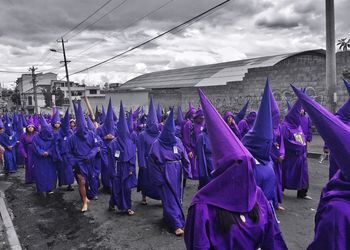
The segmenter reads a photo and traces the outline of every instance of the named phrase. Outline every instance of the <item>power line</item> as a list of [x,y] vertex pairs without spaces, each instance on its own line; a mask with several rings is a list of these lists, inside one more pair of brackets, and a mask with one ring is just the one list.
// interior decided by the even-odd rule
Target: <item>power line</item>
[[65,37],[65,36],[73,31],[93,16],[99,11],[112,1],[113,0],[109,0],[106,2],[91,14],[83,20],[68,31],[60,37]]
[[[145,15],[128,25],[124,27],[120,30],[117,31],[120,32],[121,32],[132,26],[142,20],[152,15],[169,4],[175,0],[170,0],[165,3],[149,12]],[[106,40],[103,39],[101,40],[96,42],[91,46],[84,50],[83,50],[73,57],[76,57],[95,47]],[[110,35],[107,35],[107,37],[112,37],[118,32],[115,32]]]
[[94,22],[93,23],[88,25],[84,28],[76,33],[67,39],[69,39],[70,40],[78,35],[82,32],[95,24],[101,20],[112,12],[120,8],[124,3],[128,1],[129,0],[123,0],[122,2],[113,8],[109,11],[99,18]]
[[69,75],[75,75],[99,66],[103,64],[107,63],[132,51],[145,45],[169,33],[171,33],[175,31],[175,33],[181,31],[178,29],[189,24],[192,24],[199,20],[202,17],[204,17],[209,13],[216,9],[217,9],[225,4],[231,0],[227,0],[223,2],[221,2],[221,3],[194,17],[172,28],[142,43],[127,50],[114,56],[100,62],[84,69],[75,72]]

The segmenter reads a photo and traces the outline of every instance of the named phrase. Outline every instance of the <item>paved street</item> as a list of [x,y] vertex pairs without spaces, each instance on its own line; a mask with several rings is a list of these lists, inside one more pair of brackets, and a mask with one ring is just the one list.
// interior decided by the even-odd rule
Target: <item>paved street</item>
[[[59,189],[49,198],[44,198],[36,194],[34,186],[23,184],[23,168],[16,174],[7,179],[14,183],[6,192],[7,200],[14,216],[14,223],[22,245],[24,249],[161,249],[184,249],[183,238],[178,238],[168,232],[162,221],[162,210],[160,202],[150,201],[148,206],[141,206],[140,201],[140,194],[133,192],[133,203],[136,213],[133,217],[107,211],[109,195],[101,194],[98,201],[90,201],[89,210],[86,214],[79,213],[80,201],[77,189],[73,192],[66,192]],[[326,164],[319,164],[317,159],[309,159],[310,185],[310,194],[314,199],[310,201],[296,199],[296,191],[285,191],[283,206],[288,210],[284,212],[279,212],[278,216],[281,222],[280,226],[288,246],[291,250],[305,249],[312,239],[313,235],[314,217],[321,189],[326,182],[328,169]],[[196,189],[196,183],[191,181],[186,189],[184,206],[186,212],[192,196]]]

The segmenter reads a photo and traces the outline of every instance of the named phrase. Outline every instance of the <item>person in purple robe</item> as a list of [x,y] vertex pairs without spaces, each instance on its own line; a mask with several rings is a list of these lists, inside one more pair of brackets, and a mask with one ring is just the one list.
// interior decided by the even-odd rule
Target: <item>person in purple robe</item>
[[[113,109],[112,102],[111,98],[110,98],[106,116],[104,121],[102,125],[98,128],[96,132],[98,136],[102,139],[106,148],[107,148],[109,144],[117,135],[117,133],[114,118],[115,115]],[[101,180],[104,192],[110,193],[112,187],[111,176],[111,172],[114,165],[114,162],[110,162],[111,159],[113,159],[113,156],[109,155],[105,157],[109,160],[107,164],[102,163],[101,168]]]
[[[273,161],[274,170],[276,178],[276,194],[278,203],[281,204],[282,202],[283,189],[282,178],[282,163],[284,159],[285,150],[284,149],[284,141],[281,133],[280,116],[280,111],[276,101],[271,91],[270,90],[271,112],[272,116],[273,138],[270,154],[271,158]],[[280,205],[278,205],[278,210],[284,211],[286,209]]]
[[199,180],[199,184],[198,189],[200,189],[206,185],[212,180],[212,176],[211,173],[214,169],[213,164],[212,153],[212,149],[210,141],[207,132],[206,126],[204,126],[204,128],[200,134],[199,135],[196,142],[196,149],[197,161]]
[[309,117],[305,111],[303,107],[301,107],[300,114],[301,117],[300,120],[301,127],[305,136],[305,139],[307,143],[312,141],[312,126],[311,121]]
[[77,107],[75,107],[76,125],[76,129],[73,135],[69,139],[69,145],[70,155],[69,160],[74,169],[75,176],[79,186],[79,191],[82,202],[81,212],[86,212],[88,209],[88,203],[89,199],[93,199],[95,194],[94,190],[98,189],[96,181],[96,175],[98,176],[96,172],[95,164],[95,160],[97,156],[101,150],[98,138],[93,132],[88,129],[83,113],[80,102],[79,102]]
[[96,130],[96,126],[91,120],[90,116],[87,116],[87,125],[88,129],[94,133],[95,138],[97,142],[97,146],[100,148],[100,152],[97,153],[95,158],[92,164],[94,169],[90,172],[92,173],[89,181],[90,183],[89,188],[87,192],[87,196],[89,199],[98,200],[98,190],[100,187],[100,182],[99,178],[101,171],[101,166],[103,161],[106,164],[108,164],[107,154],[107,150],[102,139],[96,134],[97,128]]
[[19,150],[20,139],[21,137],[24,133],[23,121],[20,114],[14,114],[13,121],[13,126],[16,134],[16,138],[17,140],[15,149],[16,151],[16,163],[18,167],[23,167],[24,163],[25,165],[25,160],[24,158],[21,154]]
[[[67,186],[67,191],[74,191],[72,185],[74,182],[74,177],[73,168],[69,161],[70,154],[69,149],[69,139],[73,133],[70,129],[69,124],[69,111],[67,108],[65,115],[63,119],[62,124],[57,115],[54,115],[52,122],[53,122],[53,127],[57,129],[55,136],[55,148],[53,156],[54,161],[56,165],[58,177],[58,183],[59,187],[63,186]],[[58,110],[55,114],[58,114]],[[55,124],[60,124],[58,125]]]
[[239,129],[237,125],[236,124],[234,117],[234,115],[229,111],[228,111],[224,113],[224,117],[223,117],[225,121],[231,129],[234,134],[240,139],[241,139],[241,134]]
[[[138,127],[134,128],[133,124],[133,120],[132,109],[130,109],[130,111],[128,115],[127,116],[127,122],[130,134],[130,136],[134,144],[136,145],[137,141],[138,133],[135,131],[139,128]],[[139,132],[143,131],[143,127],[142,129],[138,130]]]
[[349,165],[350,149],[349,145],[350,135],[350,128],[337,118],[325,108],[309,97],[306,94],[292,86],[294,91],[316,127],[318,132],[330,149],[335,159],[339,165],[339,169],[336,173],[323,189],[321,195],[315,218],[315,234],[312,243],[309,245],[308,250],[319,250],[338,249],[344,250],[350,248],[350,237],[349,233],[350,229],[350,170]]
[[[335,115],[338,119],[340,119],[345,125],[350,126],[350,98],[348,98],[348,99],[338,110]],[[338,164],[335,159],[326,142],[325,144],[324,151],[328,152],[329,154],[329,180],[333,177],[338,170],[339,168]],[[345,80],[344,83],[347,89],[349,90],[348,87],[350,88],[350,86],[346,85],[348,84]]]
[[191,177],[190,164],[184,147],[180,139],[175,136],[175,132],[174,113],[172,108],[168,117],[162,131],[158,138],[154,142],[151,147],[149,155],[149,165],[148,165],[151,181],[156,188],[157,188],[161,198],[163,207],[163,219],[166,224],[175,235],[179,236],[183,235],[183,230],[185,219],[182,208],[183,194],[183,178]]
[[35,173],[34,154],[33,143],[33,139],[36,134],[34,122],[32,118],[30,118],[27,123],[26,132],[22,135],[20,139],[19,150],[20,153],[25,160],[25,183],[28,184],[35,182]]
[[185,241],[187,249],[230,249],[263,249],[261,250],[287,249],[271,206],[260,189],[256,184],[253,171],[255,161],[253,157],[231,130],[221,116],[210,102],[205,96],[201,90],[199,90],[200,99],[203,108],[210,141],[212,145],[214,166],[213,176],[213,180],[195,194],[190,205],[186,221],[185,232]]
[[[236,125],[242,120],[243,120],[246,114],[246,110],[247,111],[250,100],[247,100],[245,104],[237,114],[233,116]],[[226,119],[225,121],[227,122]]]
[[242,139],[246,133],[253,127],[257,114],[256,111],[250,111],[246,117],[238,123],[238,127],[241,134]]
[[[196,141],[194,127],[194,122],[193,120],[196,113],[196,109],[193,107],[191,103],[190,102],[190,107],[187,113],[186,114],[184,123],[182,127],[182,141],[187,153],[191,168],[192,178],[196,180],[198,179],[198,171],[195,170],[197,169],[196,162],[195,149],[196,145]],[[186,184],[186,181],[183,183]]]
[[76,120],[74,119],[70,119],[69,123],[70,127],[71,130],[74,131],[75,131],[76,125]]
[[34,136],[33,141],[33,146],[35,158],[34,162],[35,164],[35,172],[36,184],[37,192],[42,193],[46,192],[47,194],[51,194],[56,187],[57,179],[57,174],[55,165],[52,158],[54,151],[54,136],[52,131],[52,127],[47,123],[46,119],[42,116],[40,116],[40,129],[39,133]]
[[154,108],[153,99],[151,98],[150,100],[148,116],[145,130],[139,134],[137,146],[138,166],[139,166],[138,179],[137,191],[140,192],[141,190],[142,198],[142,204],[147,206],[147,197],[157,200],[161,200],[157,187],[156,189],[150,179],[151,175],[149,165],[149,155],[150,149],[153,143],[158,137],[160,132],[157,124],[158,124],[155,107]]
[[115,169],[112,173],[112,190],[109,203],[109,209],[114,210],[115,206],[121,211],[126,212],[129,216],[134,215],[134,211],[132,209],[131,192],[132,188],[136,187],[137,183],[136,174],[136,147],[131,138],[129,128],[127,124],[125,113],[122,102],[120,102],[120,107],[118,127],[118,137],[117,137],[109,143],[108,148],[109,154],[112,158],[113,166]]
[[15,150],[17,143],[17,139],[15,131],[13,130],[13,126],[9,118],[6,114],[5,119],[5,130],[0,136],[0,144],[4,149],[4,166],[5,174],[9,174],[14,173],[17,171],[16,157],[16,150]]
[[270,156],[273,136],[271,104],[270,96],[271,92],[268,80],[266,83],[256,119],[254,125],[246,134],[242,139],[242,143],[249,151],[255,159],[254,175],[257,186],[259,186],[265,195],[267,199],[273,206],[276,210],[278,207],[278,202],[276,192],[276,178],[272,161]]
[[282,175],[283,187],[286,189],[297,190],[297,197],[305,199],[312,199],[307,194],[309,182],[308,169],[307,157],[306,142],[302,129],[300,125],[300,114],[301,104],[298,100],[289,111],[285,117],[284,121],[281,127],[282,136],[284,141],[285,153],[285,158],[282,164]]

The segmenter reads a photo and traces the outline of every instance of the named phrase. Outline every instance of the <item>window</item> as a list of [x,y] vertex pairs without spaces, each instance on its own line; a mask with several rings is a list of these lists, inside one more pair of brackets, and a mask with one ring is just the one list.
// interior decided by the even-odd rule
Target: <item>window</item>
[[28,96],[28,105],[30,106],[34,105],[33,104],[32,96]]
[[97,90],[96,89],[93,89],[89,90],[89,93],[92,95],[96,95],[97,94]]

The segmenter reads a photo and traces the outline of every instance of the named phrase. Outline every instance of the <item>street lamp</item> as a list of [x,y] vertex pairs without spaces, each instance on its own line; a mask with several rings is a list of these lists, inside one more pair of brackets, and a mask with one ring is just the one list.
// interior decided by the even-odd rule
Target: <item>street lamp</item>
[[71,93],[71,88],[69,78],[67,63],[71,61],[67,61],[66,56],[64,44],[64,42],[63,38],[61,39],[63,51],[58,51],[55,49],[50,49],[51,52],[60,53],[62,53],[63,54],[65,70],[66,74],[66,81],[68,86],[68,90],[69,104],[72,111],[73,112],[72,98]]

